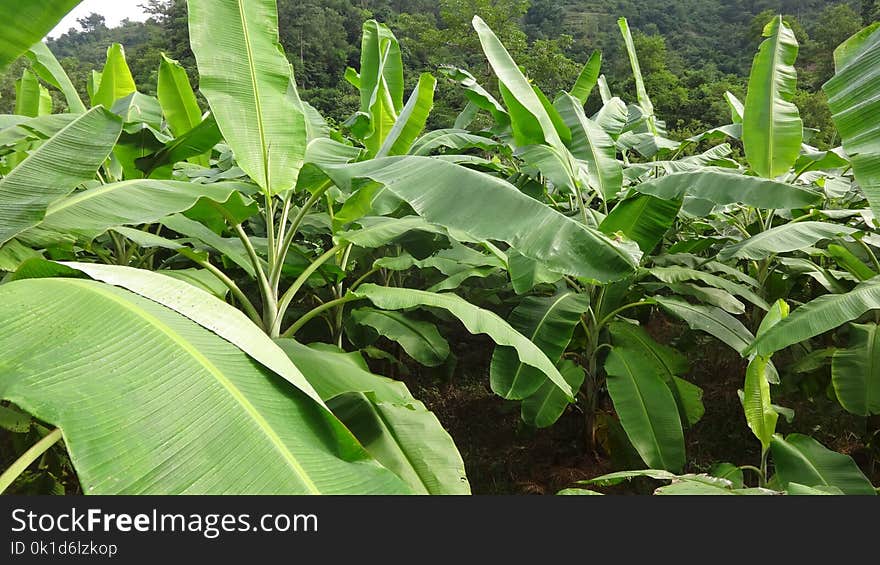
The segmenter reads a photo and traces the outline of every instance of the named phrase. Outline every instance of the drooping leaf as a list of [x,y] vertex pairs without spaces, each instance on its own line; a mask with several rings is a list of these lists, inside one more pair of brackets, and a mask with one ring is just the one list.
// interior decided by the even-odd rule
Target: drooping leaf
[[114,146],[122,128],[120,120],[102,108],[95,108],[69,124],[37,149],[11,172],[0,181],[0,243],[4,243],[21,232],[39,223],[44,217],[50,204],[73,191],[79,185],[93,179],[97,170],[105,160]]
[[738,202],[755,207],[769,209],[785,209],[809,207],[821,202],[823,194],[789,184],[761,178],[710,170],[702,170],[668,175],[633,186],[636,191],[665,199],[681,199],[686,196],[707,200],[717,205],[729,204]]
[[627,322],[612,322],[608,327],[613,346],[625,356],[639,358],[638,364],[645,371],[659,376],[666,384],[673,396],[683,422],[691,425],[700,420],[705,411],[701,399],[703,390],[679,377],[689,370],[687,359],[675,349],[660,344],[653,340],[643,328]]
[[743,298],[766,312],[770,307],[767,302],[748,287],[739,283],[730,281],[723,277],[695,269],[674,266],[672,267],[653,267],[648,271],[651,275],[664,282],[673,284],[693,280],[697,280],[718,288],[725,290],[730,293]]
[[855,463],[849,456],[829,450],[809,436],[794,433],[784,437],[775,434],[772,442],[771,451],[776,470],[776,475],[784,489],[792,482],[813,486],[824,486],[837,487],[846,494],[855,495],[875,495],[876,491]]
[[880,130],[876,126],[876,117],[880,111],[880,75],[878,69],[880,58],[880,21],[860,31],[837,48],[834,55],[836,71],[835,76],[823,86],[834,123],[841,136],[844,148],[851,161],[856,180],[864,192],[875,215],[880,216]]
[[252,277],[256,278],[256,270],[240,240],[236,238],[231,239],[222,237],[198,221],[189,218],[181,214],[172,214],[159,220],[162,225],[180,234],[206,245],[220,253],[225,258],[236,264]]
[[[574,329],[583,313],[589,308],[589,299],[587,295],[569,291],[564,291],[551,296],[530,296],[523,299],[511,313],[508,321],[511,326],[534,343],[553,363],[557,363],[571,340]],[[516,397],[525,398],[540,388],[547,379],[537,367],[526,364],[517,357],[517,353],[512,347],[495,347],[490,366],[490,381],[493,391],[505,398]]]
[[671,392],[660,376],[646,366],[642,357],[630,355],[625,349],[614,347],[610,351],[604,365],[607,375],[606,384],[622,426],[633,445],[649,467],[680,471],[685,463],[684,439],[678,410]]
[[[355,179],[368,178],[384,185],[382,189],[405,201],[428,222],[464,232],[477,241],[488,240],[505,241],[526,256],[542,262],[552,270],[599,281],[609,281],[622,278],[635,269],[628,255],[600,233],[562,215],[524,194],[508,183],[495,177],[432,158],[408,156],[383,158],[349,165],[321,167],[338,186],[350,188]],[[385,193],[377,191],[372,200]]]
[[[398,310],[419,307],[431,307],[444,309],[459,319],[468,331],[475,334],[484,333],[490,336],[496,344],[514,348],[522,362],[538,369],[559,387],[569,398],[573,398],[574,394],[570,387],[550,360],[537,346],[494,313],[480,308],[451,293],[432,293],[418,290],[377,286],[373,284],[363,284],[353,292],[355,296],[368,299],[379,308],[389,310]],[[535,387],[525,391],[514,389],[507,391],[506,399],[520,399],[536,390],[540,382]]]
[[854,320],[870,310],[880,308],[880,280],[874,279],[861,283],[849,292],[842,294],[828,294],[815,299],[795,309],[789,316],[759,338],[755,342],[749,349],[760,355],[767,355],[796,343],[806,340]]
[[850,235],[859,230],[841,224],[815,221],[803,221],[805,222],[790,223],[767,230],[733,245],[723,248],[718,254],[718,259],[724,261],[734,258],[759,260],[764,259],[772,255],[803,249],[813,245],[822,239],[831,239],[846,235]]
[[414,398],[403,383],[370,373],[359,353],[343,353],[321,344],[306,346],[289,339],[278,339],[277,343],[302,370],[337,416],[345,423],[373,456],[405,481],[416,494],[471,494],[463,462],[451,438],[434,415],[421,402]]
[[755,338],[748,329],[738,320],[724,311],[716,307],[689,303],[679,298],[654,296],[658,304],[670,313],[684,320],[693,329],[703,331],[718,339],[740,353],[744,353]]
[[399,343],[408,355],[423,365],[431,367],[440,365],[446,360],[450,353],[449,344],[439,332],[434,324],[424,321],[416,320],[400,312],[367,308],[361,308],[351,312],[351,317],[356,323],[373,328],[382,336]]
[[410,149],[410,154],[426,156],[439,149],[445,148],[453,152],[459,152],[474,148],[489,151],[501,147],[500,143],[487,137],[470,133],[465,130],[453,129],[441,129],[428,132],[417,140]]
[[0,346],[5,353],[0,363],[0,395],[43,420],[60,427],[85,494],[167,494],[394,493],[408,490],[398,478],[375,462],[329,412],[273,372],[256,363],[235,346],[170,309],[136,294],[94,281],[62,278],[18,281],[0,286]]
[[524,294],[539,284],[546,283],[554,283],[558,281],[562,278],[561,274],[555,273],[538,261],[527,257],[512,248],[507,252],[508,260],[508,271],[514,291],[518,294]]
[[469,102],[480,109],[488,111],[496,123],[498,127],[504,128],[510,124],[510,117],[505,108],[486,90],[482,87],[470,73],[462,69],[446,65],[441,65],[439,69],[440,73],[456,83],[464,89],[464,93]]
[[216,122],[212,115],[208,115],[205,119],[192,129],[181,136],[166,143],[164,147],[155,153],[135,160],[135,165],[149,177],[157,169],[204,154],[204,158],[196,160],[197,164],[208,164],[207,157],[212,148],[221,141],[222,135]]
[[803,133],[803,124],[793,100],[796,88],[797,77],[794,65],[798,52],[798,43],[792,30],[783,20],[782,15],[774,18],[764,27],[763,36],[767,38],[762,43],[754,59],[750,75],[742,122],[743,126],[742,139],[746,157],[751,168],[761,177],[774,178],[788,171],[795,161],[800,151]]
[[614,97],[605,102],[601,108],[592,119],[600,127],[614,139],[616,139],[620,136],[627,124],[628,110],[626,105],[620,98]]
[[871,269],[867,265],[844,246],[835,244],[828,244],[827,251],[829,255],[836,263],[858,279],[860,281],[866,281],[880,274]]
[[111,227],[151,223],[171,214],[189,209],[201,198],[208,198],[218,202],[225,202],[231,194],[244,186],[239,183],[200,184],[180,181],[133,180],[109,184],[81,192],[53,202],[46,210],[45,216],[39,225],[21,234],[21,239],[37,246],[49,244],[65,239],[83,238],[89,240],[99,235]]
[[[563,413],[566,407],[570,404],[564,393],[551,381],[546,380],[537,391],[522,401],[521,410],[522,421],[539,428],[548,427],[555,423]],[[564,359],[560,362],[559,369],[561,374],[575,392],[580,389],[586,377],[585,369],[568,359]]]
[[835,351],[831,367],[832,381],[836,395],[842,405],[847,411],[860,416],[868,416],[872,414],[880,414],[880,334],[877,324],[851,324],[850,331],[849,347]]
[[305,118],[294,96],[289,95],[289,89],[296,89],[292,79],[292,71],[279,42],[276,4],[275,0],[188,0],[190,37],[200,76],[199,88],[209,102],[212,112],[225,139],[235,154],[236,162],[260,187],[273,195],[294,187],[305,153],[307,138]]

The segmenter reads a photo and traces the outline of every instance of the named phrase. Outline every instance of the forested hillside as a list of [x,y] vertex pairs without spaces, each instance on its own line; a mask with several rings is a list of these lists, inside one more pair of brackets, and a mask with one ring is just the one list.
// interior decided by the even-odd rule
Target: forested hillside
[[[342,121],[357,108],[357,91],[342,78],[347,66],[357,66],[362,21],[371,17],[388,24],[401,41],[406,74],[413,82],[421,71],[434,71],[443,64],[465,68],[481,80],[489,76],[469,20],[477,13],[492,26],[533,81],[550,93],[569,86],[594,48],[604,54],[602,69],[613,92],[630,93],[634,87],[615,18],[627,17],[636,33],[635,42],[650,95],[672,131],[684,135],[726,122],[728,114],[723,94],[726,89],[742,97],[752,57],[763,27],[773,14],[783,13],[795,31],[802,48],[797,62],[799,81],[796,101],[807,125],[821,130],[812,141],[821,148],[832,144],[835,133],[819,87],[833,74],[831,54],[836,45],[866,24],[878,19],[878,0],[825,1],[821,0],[439,0],[278,0],[281,40],[295,68],[296,79],[304,98],[325,114]],[[136,83],[149,94],[154,93],[161,52],[180,61],[195,78],[195,62],[189,49],[185,0],[149,0],[144,4],[152,17],[144,23],[127,21],[117,28],[107,28],[102,17],[95,14],[49,43],[84,96],[90,73],[102,67],[108,45],[117,41],[125,46]],[[464,105],[460,91],[441,83],[432,120],[436,126],[449,125]],[[3,78],[0,112],[11,112],[16,71]]]

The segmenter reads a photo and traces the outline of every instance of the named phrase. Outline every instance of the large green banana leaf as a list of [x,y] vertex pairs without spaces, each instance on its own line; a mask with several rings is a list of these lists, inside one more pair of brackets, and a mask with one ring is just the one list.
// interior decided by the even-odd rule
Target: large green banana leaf
[[69,124],[34,151],[21,163],[0,181],[0,245],[21,232],[39,223],[44,217],[50,204],[73,191],[79,185],[93,179],[97,170],[109,155],[121,132],[123,122],[103,108],[95,108]]
[[4,16],[3,39],[0,43],[0,74],[4,73],[8,65],[24,53],[35,43],[42,40],[61,20],[70,11],[79,4],[81,0],[29,0],[25,2],[17,0],[0,0],[0,12]]
[[609,324],[608,328],[613,345],[628,355],[632,354],[641,357],[639,363],[648,371],[661,377],[671,391],[677,405],[682,422],[692,425],[701,419],[705,412],[702,400],[702,389],[681,378],[689,369],[687,358],[675,349],[658,343],[640,326],[620,321]]
[[649,467],[679,472],[685,464],[685,453],[682,427],[676,402],[669,388],[643,356],[622,346],[616,346],[611,349],[605,362],[606,384],[622,426],[636,450]]
[[107,184],[54,201],[48,208],[41,223],[21,234],[21,239],[36,246],[49,245],[58,241],[80,238],[91,239],[99,235],[111,227],[152,223],[168,215],[189,209],[201,198],[206,198],[219,202],[226,202],[232,194],[248,187],[240,183],[229,182],[225,183],[201,184],[179,181],[134,180]]
[[257,364],[237,347],[168,308],[125,290],[89,280],[61,278],[17,281],[0,286],[0,350],[0,395],[62,430],[67,448],[86,494],[225,494],[394,493],[408,490],[398,478],[375,462],[330,413],[281,377]]
[[[521,416],[523,421],[538,428],[548,427],[554,424],[561,416],[570,404],[569,398],[550,380],[545,379],[545,381],[536,392],[523,400],[521,406]],[[568,359],[562,359],[558,365],[560,372],[573,391],[579,391],[586,377],[586,373],[583,367]]]
[[[403,67],[399,43],[387,26],[369,19],[363,26],[360,65],[358,80],[361,101],[360,114],[356,115],[352,131],[363,139],[366,147],[372,156],[378,154],[386,139],[394,127],[403,108]],[[367,118],[365,123],[360,117]]]
[[654,113],[654,108],[645,88],[644,81],[631,32],[626,18],[622,17],[618,19],[618,25],[623,37],[628,57],[630,62],[635,83],[638,103],[647,119],[647,123],[651,134],[658,135]]
[[613,199],[621,189],[623,176],[621,167],[616,158],[616,146],[610,136],[597,124],[585,116],[581,103],[570,95],[563,93],[555,104],[562,118],[571,132],[571,153],[576,157],[586,162],[590,186],[595,188],[604,199],[609,200]]
[[[378,308],[389,310],[398,310],[419,307],[441,308],[458,318],[469,332],[474,334],[485,333],[498,345],[512,347],[522,362],[539,370],[562,390],[570,399],[574,397],[574,393],[553,364],[537,345],[517,331],[495,313],[478,307],[451,293],[434,293],[410,289],[378,286],[373,284],[360,285],[352,294],[357,297],[369,299]],[[540,382],[533,387],[529,387],[524,390],[520,387],[505,391],[504,397],[510,399],[521,399],[535,391]]]
[[877,324],[851,324],[850,329],[849,347],[835,351],[832,361],[832,381],[836,395],[843,407],[849,412],[862,416],[868,416],[872,414],[880,414],[880,334]]
[[60,90],[64,94],[68,108],[68,112],[75,113],[84,113],[86,108],[81,99],[78,92],[60,63],[44,42],[38,41],[31,46],[28,53],[34,71],[42,79]]
[[794,163],[800,151],[803,133],[803,125],[796,106],[792,101],[795,93],[797,77],[794,65],[798,52],[798,43],[792,30],[783,20],[782,15],[772,19],[764,28],[762,35],[768,39],[763,41],[754,59],[750,76],[742,121],[743,129],[742,139],[747,160],[752,169],[759,175],[766,178],[773,178],[787,172]]
[[134,80],[126,60],[123,45],[116,43],[108,47],[105,65],[102,72],[98,89],[91,98],[93,106],[102,105],[107,108],[112,108],[116,101],[126,97],[137,91]]
[[[775,432],[778,418],[778,414],[771,402],[770,385],[767,375],[769,356],[755,356],[750,362],[747,368],[742,397],[743,408],[748,425],[762,445],[762,453],[766,452],[769,448]],[[779,299],[764,318],[757,333],[758,338],[787,316],[789,311],[787,303]]]
[[782,225],[760,233],[736,244],[725,247],[718,254],[718,260],[725,261],[731,258],[761,260],[773,255],[803,249],[813,245],[822,239],[831,239],[846,235],[850,235],[859,230],[841,224],[813,221],[806,221]]
[[[557,364],[571,340],[575,327],[589,307],[589,296],[569,291],[563,291],[551,296],[531,296],[524,298],[510,314],[508,321],[513,328],[531,340],[553,362]],[[516,351],[508,347],[495,347],[490,366],[490,381],[493,391],[505,398],[513,396],[527,397],[534,393],[544,384],[546,378],[538,369],[519,360]]]
[[463,232],[478,241],[485,240],[505,241],[525,256],[543,263],[554,271],[603,282],[618,280],[633,272],[635,267],[627,254],[602,234],[566,217],[524,194],[508,183],[495,177],[436,159],[423,157],[408,156],[383,158],[349,165],[321,167],[338,186],[351,189],[354,179],[368,178],[384,185],[382,189],[371,194],[374,202],[387,191],[410,204],[415,211],[429,222]]
[[228,341],[320,403],[320,397],[301,373],[267,336],[264,332],[252,324],[241,311],[205,293],[194,290],[188,283],[167,279],[163,271],[155,272],[121,266],[71,262],[61,262],[62,268],[73,269],[104,283],[121,287],[154,301],[184,316]]
[[307,128],[302,108],[287,91],[294,88],[291,66],[284,55],[278,37],[278,20],[275,0],[188,0],[191,47],[197,61],[200,77],[199,88],[207,99],[219,127],[236,158],[238,165],[265,191],[275,194],[294,187],[302,163],[307,141]]
[[846,494],[855,495],[876,495],[875,489],[849,456],[829,450],[809,436],[794,433],[784,437],[775,434],[771,446],[771,451],[776,473],[783,489],[793,482],[812,487],[821,486],[837,487]]
[[582,107],[586,103],[589,96],[598,81],[601,66],[602,56],[600,50],[594,50],[586,63],[582,69],[571,90],[570,94],[579,101]]
[[520,70],[504,46],[487,24],[478,16],[474,16],[472,24],[477,32],[484,52],[501,86],[501,93],[509,112],[514,135],[517,145],[524,146],[539,143],[545,143],[559,149],[563,149],[563,144],[551,117],[535,90]]
[[880,309],[880,280],[875,278],[861,283],[849,292],[842,294],[828,294],[815,299],[797,308],[785,319],[780,322],[754,342],[749,349],[760,355],[767,355],[826,332],[858,318],[869,310]]
[[358,353],[342,353],[331,346],[316,344],[308,347],[290,339],[278,339],[277,343],[301,369],[335,413],[349,428],[377,460],[404,480],[415,493],[438,494],[469,494],[470,490],[462,460],[452,439],[434,415],[419,401],[413,397],[403,383],[372,374]]
[[849,156],[856,179],[864,192],[875,215],[880,217],[880,128],[877,124],[877,117],[880,113],[880,21],[856,34],[836,49],[835,56],[836,75],[822,87],[827,95],[833,119],[843,141],[843,147]]
[[433,105],[436,80],[430,73],[423,73],[420,78],[408,101],[399,114],[396,121],[384,141],[376,156],[381,157],[392,155],[402,155],[408,153],[411,147],[424,128]]
[[823,194],[789,184],[761,178],[711,170],[705,170],[671,174],[633,186],[636,191],[664,199],[680,199],[687,196],[708,200],[718,205],[730,204],[738,202],[751,206],[768,209],[786,209],[810,207],[822,201]]
[[636,242],[644,253],[649,253],[660,242],[671,227],[675,220],[681,207],[681,202],[677,200],[666,200],[645,194],[638,194],[617,204],[599,226],[599,230],[610,236],[616,232],[621,232],[628,238]]
[[51,108],[52,100],[47,89],[40,84],[35,74],[29,70],[25,69],[20,80],[16,81],[15,86],[16,96],[14,112],[18,116],[36,117],[51,114]]
[[163,54],[158,73],[157,96],[169,128],[175,137],[179,137],[196,127],[202,120],[202,114],[185,70],[177,61],[170,59]]

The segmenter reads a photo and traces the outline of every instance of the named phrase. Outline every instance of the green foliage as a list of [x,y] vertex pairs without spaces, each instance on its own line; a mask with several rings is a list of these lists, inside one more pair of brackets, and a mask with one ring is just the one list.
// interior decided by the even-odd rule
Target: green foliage
[[[469,493],[463,460],[442,422],[403,383],[379,375],[408,374],[417,396],[425,379],[440,378],[454,394],[458,375],[475,368],[491,390],[520,412],[522,434],[555,424],[579,450],[648,470],[614,473],[586,483],[600,487],[635,478],[665,481],[656,494],[873,494],[864,471],[876,462],[878,288],[876,89],[877,25],[865,27],[848,5],[806,2],[797,16],[759,12],[763,2],[619,2],[614,15],[586,2],[455,0],[423,2],[152,0],[150,21],[108,29],[97,14],[80,20],[81,30],[22,49],[3,85],[12,95],[0,123],[0,424],[17,438],[0,489],[61,492],[77,479],[85,493]],[[719,417],[702,392],[718,393],[729,376],[711,371],[734,371],[746,425],[762,448],[755,464],[696,464],[689,434]],[[807,435],[827,406],[868,419],[844,432],[863,449],[859,459],[835,452]],[[462,355],[462,330],[495,344]],[[699,366],[725,345],[743,362]],[[780,404],[804,393],[808,421]],[[114,447],[141,437],[124,455]]]

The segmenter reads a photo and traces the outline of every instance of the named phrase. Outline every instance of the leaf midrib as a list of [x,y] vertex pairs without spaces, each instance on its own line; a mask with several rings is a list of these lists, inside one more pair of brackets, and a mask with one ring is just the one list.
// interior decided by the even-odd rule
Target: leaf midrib
[[[568,292],[559,297],[556,301],[553,302],[541,318],[532,333],[527,338],[533,343],[536,336],[552,312],[557,308],[560,303],[569,297],[575,294],[571,292]],[[526,364],[518,359],[518,366],[513,378],[508,392],[515,391],[516,383],[520,376],[523,368]]]
[[237,0],[237,5],[242,24],[242,29],[250,74],[251,83],[254,96],[256,115],[256,120],[261,147],[264,169],[262,173],[265,177],[265,190],[271,191],[269,175],[269,158],[264,125],[262,108],[258,84],[256,76],[256,69],[247,20],[242,0]]
[[635,388],[637,398],[647,421],[650,432],[651,440],[657,451],[657,455],[664,469],[667,467],[663,451],[657,438],[657,432],[654,426],[646,405],[644,399],[642,391],[635,376],[635,372],[630,365],[624,355],[619,355],[618,357],[625,368],[627,373]]
[[130,301],[125,300],[101,287],[99,283],[88,284],[88,282],[76,279],[66,279],[66,283],[83,288],[117,304],[134,314],[142,318],[151,326],[162,332],[186,353],[192,357],[204,368],[228,391],[230,395],[243,409],[257,425],[260,431],[269,438],[270,442],[311,493],[320,494],[319,490],[306,471],[300,464],[271,426],[253,405],[233,383],[224,375],[222,371],[199,351],[187,343],[185,339],[169,326],[159,319]]

